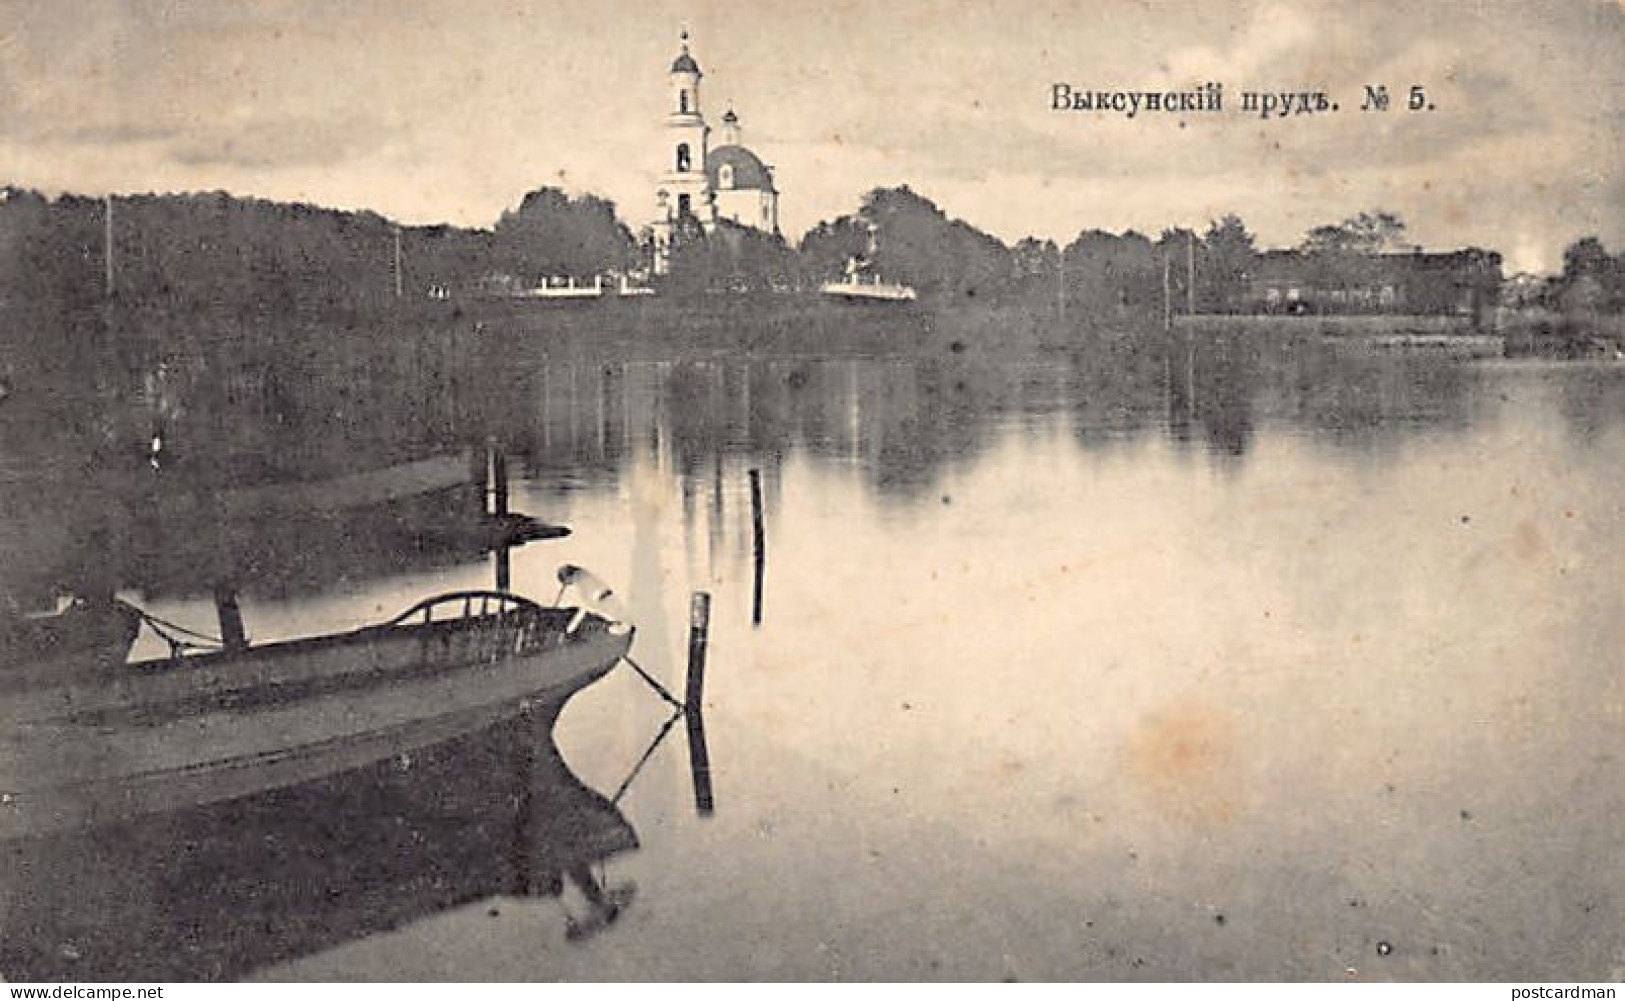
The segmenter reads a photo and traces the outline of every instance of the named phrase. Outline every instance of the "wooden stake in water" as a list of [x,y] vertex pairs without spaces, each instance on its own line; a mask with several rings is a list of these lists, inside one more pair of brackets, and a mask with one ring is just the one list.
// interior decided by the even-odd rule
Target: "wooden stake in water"
[[509,512],[509,479],[506,455],[502,449],[493,443],[489,447],[489,457],[491,474],[492,512],[485,522],[491,531],[502,534],[493,550],[496,590],[507,591],[511,586],[511,569],[510,548],[506,543],[506,517]]
[[754,549],[753,626],[762,623],[763,609],[765,566],[765,533],[761,484],[759,469],[749,469]]
[[710,594],[696,591],[691,598],[690,630],[684,714],[688,738],[691,772],[697,813],[708,817],[714,809],[708,752],[703,725],[703,694],[710,611]]
[[685,710],[692,714],[700,713],[703,703],[704,678],[707,649],[711,596],[706,592],[695,592],[691,599],[690,627],[685,700]]
[[494,497],[493,513],[499,517],[506,516],[509,512],[509,482],[506,455],[500,447],[495,447],[491,453],[492,469],[492,482]]
[[493,553],[495,565],[495,586],[497,590],[505,592],[511,590],[511,566],[510,547],[504,542],[496,546]]
[[714,813],[714,802],[710,767],[702,711],[685,712],[691,774],[696,810],[699,816],[706,817]]

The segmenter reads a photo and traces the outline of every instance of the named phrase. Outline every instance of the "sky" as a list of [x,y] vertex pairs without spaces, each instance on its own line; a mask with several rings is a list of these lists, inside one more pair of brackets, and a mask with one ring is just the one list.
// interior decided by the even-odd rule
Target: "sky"
[[[1068,241],[1086,227],[1151,233],[1238,213],[1266,246],[1294,246],[1311,227],[1377,208],[1400,214],[1414,243],[1436,250],[1476,244],[1503,252],[1508,271],[1559,269],[1563,246],[1585,234],[1625,250],[1625,7],[1617,0],[1373,0],[1358,3],[1196,0],[790,2],[786,0],[581,3],[504,0],[162,0],[0,0],[0,182],[56,193],[216,191],[377,211],[405,222],[489,226],[528,191],[547,184],[610,197],[633,228],[653,218],[658,173],[666,165],[667,72],[686,27],[702,70],[701,105],[714,127],[730,103],[742,118],[746,143],[777,170],[782,228],[792,240],[818,221],[853,211],[870,188],[906,183],[953,214],[1010,242],[1027,235]],[[1106,114],[1052,110],[1052,88],[1163,90],[1222,82],[1226,108],[1221,114]],[[1239,109],[1243,90],[1326,91],[1339,112],[1266,119]],[[1385,84],[1394,101],[1387,113],[1358,111],[1365,85]],[[1433,111],[1406,111],[1409,87],[1420,84]]]

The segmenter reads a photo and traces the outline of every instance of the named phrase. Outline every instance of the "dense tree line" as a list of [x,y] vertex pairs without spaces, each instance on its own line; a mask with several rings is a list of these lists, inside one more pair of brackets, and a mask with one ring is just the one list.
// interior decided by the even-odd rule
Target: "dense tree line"
[[799,249],[804,273],[812,280],[834,279],[854,267],[884,280],[913,286],[922,296],[945,299],[996,298],[1009,291],[1016,282],[1011,250],[999,240],[962,220],[952,219],[930,200],[905,187],[874,189],[864,197],[859,212],[820,224],[803,237]]
[[[521,288],[564,275],[579,279],[648,267],[650,254],[605,200],[544,187],[529,193],[488,231],[445,226],[401,227],[374,213],[338,211],[212,194],[116,198],[113,202],[114,279],[119,300],[174,312],[205,307],[251,317],[367,312],[395,298]],[[672,292],[806,289],[854,269],[914,287],[926,301],[1017,302],[1136,316],[1157,315],[1171,302],[1178,311],[1229,312],[1250,309],[1248,284],[1260,256],[1254,236],[1234,214],[1212,221],[1203,232],[1172,228],[1157,236],[1086,229],[1063,246],[1029,237],[1009,246],[905,186],[870,190],[857,212],[817,224],[793,247],[777,236],[727,223],[706,231],[693,219],[677,233],[669,282]],[[13,190],[0,207],[0,240],[8,251],[0,265],[0,292],[15,317],[21,304],[41,304],[64,315],[93,310],[108,299],[103,275],[105,206],[100,201],[68,197],[53,201]],[[1310,230],[1299,251],[1328,271],[1350,276],[1375,255],[1402,246],[1404,223],[1390,213],[1374,211]],[[1618,263],[1593,241],[1576,245],[1565,278],[1570,286],[1594,283],[1593,299],[1617,301]],[[28,327],[62,329],[63,316]]]
[[1317,226],[1308,231],[1300,249],[1307,254],[1340,255],[1374,255],[1393,252],[1405,249],[1406,224],[1395,214],[1381,210],[1361,212],[1339,223]]
[[680,291],[764,291],[798,287],[807,289],[853,271],[914,287],[922,296],[939,299],[997,296],[1011,289],[1013,280],[1011,251],[996,238],[960,220],[950,218],[935,204],[906,187],[875,189],[865,196],[859,212],[820,223],[808,231],[794,249],[779,237],[724,222],[707,232],[694,219],[679,225],[674,241],[670,285]]
[[1574,242],[1564,250],[1562,273],[1551,284],[1546,296],[1549,304],[1570,313],[1616,313],[1625,311],[1625,252],[1610,255],[1604,244],[1595,236],[1588,236]]
[[681,297],[689,297],[712,293],[763,293],[793,289],[801,283],[803,270],[794,250],[781,237],[722,218],[709,233],[700,224],[697,218],[690,216],[680,221],[674,232],[670,273],[664,282],[664,292]]
[[883,276],[917,287],[921,294],[955,298],[996,295],[1013,279],[1009,249],[997,239],[962,220],[951,219],[931,201],[905,187],[877,189],[867,195],[859,214],[876,235],[874,265]]
[[1168,230],[1156,241],[1132,230],[1117,235],[1096,229],[1085,230],[1064,247],[1028,236],[1011,246],[961,220],[951,218],[933,202],[905,187],[870,191],[858,213],[818,224],[803,237],[798,250],[803,273],[816,281],[836,277],[853,264],[880,277],[914,286],[924,299],[946,300],[983,298],[988,301],[1024,303],[1031,307],[1103,311],[1108,314],[1146,316],[1162,311],[1165,302],[1164,279],[1167,271],[1168,296],[1185,304],[1190,272],[1196,272],[1196,306],[1205,313],[1240,308],[1246,277],[1256,255],[1253,236],[1235,215],[1213,222],[1204,236],[1184,230]]
[[492,272],[514,275],[524,281],[558,277],[585,279],[612,271],[624,271],[634,266],[638,252],[630,230],[617,218],[613,202],[591,195],[572,198],[556,188],[545,187],[528,193],[514,210],[504,212],[495,227],[486,266]]
[[[531,191],[490,230],[441,226],[405,227],[372,212],[351,212],[218,194],[119,196],[108,201],[67,196],[51,201],[33,192],[5,189],[0,195],[0,294],[12,310],[36,302],[61,307],[105,302],[109,298],[140,302],[231,304],[242,311],[285,315],[373,307],[398,296],[423,297],[436,287],[457,287],[490,274],[508,273],[526,281],[554,275],[585,277],[635,264],[635,241],[609,201],[589,195],[573,199],[555,188]],[[112,288],[106,284],[108,255],[112,257]]]

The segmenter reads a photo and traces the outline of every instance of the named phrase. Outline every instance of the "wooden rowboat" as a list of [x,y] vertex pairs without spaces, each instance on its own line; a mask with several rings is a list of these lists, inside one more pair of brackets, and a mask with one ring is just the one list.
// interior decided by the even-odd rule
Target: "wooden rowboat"
[[535,700],[558,701],[608,672],[630,650],[632,628],[579,609],[545,607],[505,591],[467,591],[431,597],[386,623],[339,634],[129,663],[93,657],[16,662],[0,673],[0,840],[223,800],[313,779],[490,726]]

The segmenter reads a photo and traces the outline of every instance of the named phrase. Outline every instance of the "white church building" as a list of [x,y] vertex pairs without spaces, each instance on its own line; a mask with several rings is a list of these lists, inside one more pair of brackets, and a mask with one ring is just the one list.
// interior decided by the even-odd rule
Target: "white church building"
[[673,235],[686,218],[696,222],[709,234],[723,219],[770,233],[778,233],[778,196],[772,169],[742,143],[739,117],[731,108],[723,115],[719,144],[711,146],[711,129],[703,116],[699,87],[703,73],[689,50],[687,31],[682,36],[682,49],[669,70],[670,102],[664,125],[664,168],[658,181],[656,218],[651,225],[655,274],[668,272]]

